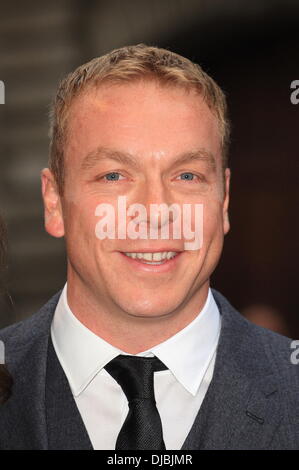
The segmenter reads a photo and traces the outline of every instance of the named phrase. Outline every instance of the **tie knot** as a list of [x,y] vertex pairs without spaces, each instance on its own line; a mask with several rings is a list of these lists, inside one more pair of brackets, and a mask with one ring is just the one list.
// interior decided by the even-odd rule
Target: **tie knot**
[[107,364],[105,368],[110,375],[117,381],[122,388],[128,400],[129,404],[132,400],[141,399],[151,399],[155,402],[153,382],[153,372],[168,369],[157,357],[147,357],[123,355],[119,355]]

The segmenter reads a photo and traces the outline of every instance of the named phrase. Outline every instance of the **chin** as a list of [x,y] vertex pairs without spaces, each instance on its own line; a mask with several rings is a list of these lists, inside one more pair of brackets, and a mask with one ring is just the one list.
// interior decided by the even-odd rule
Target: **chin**
[[153,302],[150,300],[145,300],[141,302],[136,302],[136,298],[134,302],[124,305],[120,305],[123,310],[132,316],[146,318],[155,318],[169,315],[179,306],[180,302],[178,301],[169,303],[169,298],[168,301],[164,303],[158,302]]
[[151,311],[140,311],[135,310],[127,311],[127,314],[133,317],[138,318],[144,318],[142,319],[149,318],[147,319],[152,318],[158,319],[157,318],[165,317],[171,313],[171,311],[159,310],[155,309],[157,310]]

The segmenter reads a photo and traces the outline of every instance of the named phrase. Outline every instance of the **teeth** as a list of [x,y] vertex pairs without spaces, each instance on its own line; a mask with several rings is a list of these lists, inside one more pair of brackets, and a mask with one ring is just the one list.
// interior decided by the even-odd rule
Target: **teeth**
[[157,253],[153,253],[153,261],[161,261],[166,258],[167,252],[162,252],[164,253],[159,252]]
[[153,260],[153,256],[152,253],[144,253],[142,257],[138,259],[143,259],[147,261],[151,261]]
[[172,258],[177,255],[177,252],[169,252],[141,253],[133,253],[125,252],[125,255],[134,259],[140,259],[144,260],[148,262],[159,262],[163,261],[167,259],[168,260]]

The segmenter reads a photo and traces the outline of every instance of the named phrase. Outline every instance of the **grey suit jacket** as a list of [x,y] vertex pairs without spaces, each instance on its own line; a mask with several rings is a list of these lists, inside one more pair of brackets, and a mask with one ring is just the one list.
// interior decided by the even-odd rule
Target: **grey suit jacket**
[[[210,449],[299,449],[299,366],[292,364],[290,357],[293,351],[290,346],[292,340],[254,325],[242,317],[221,294],[214,290],[213,294],[222,316],[222,324],[213,377],[203,402],[192,427],[182,447],[183,450]],[[0,409],[0,449],[93,449],[90,440],[72,395],[65,375],[56,356],[50,337],[51,322],[60,293],[58,293],[36,314],[24,321],[0,331],[0,337],[5,343],[7,365],[15,380],[12,397]]]

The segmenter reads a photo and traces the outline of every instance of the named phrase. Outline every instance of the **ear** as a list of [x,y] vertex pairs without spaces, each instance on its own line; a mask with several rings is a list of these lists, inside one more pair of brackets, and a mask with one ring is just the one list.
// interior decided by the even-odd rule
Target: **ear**
[[53,236],[58,238],[64,236],[64,223],[63,218],[61,201],[56,182],[54,177],[51,171],[47,167],[41,171],[42,194],[44,205],[44,212],[45,228],[48,233]]
[[223,228],[224,234],[227,234],[230,229],[229,215],[228,213],[229,201],[230,183],[230,179],[231,173],[229,168],[226,168],[224,177],[225,181],[224,180],[225,187],[225,191],[223,205]]

